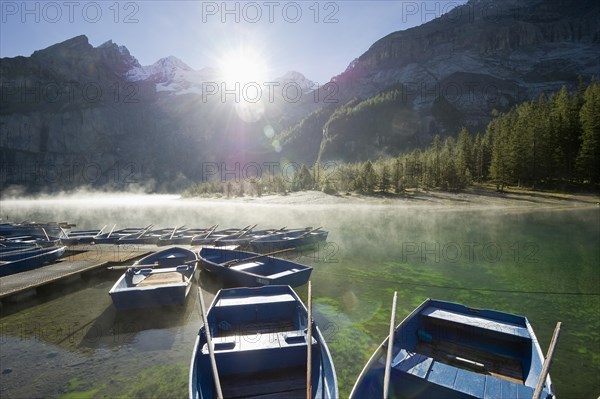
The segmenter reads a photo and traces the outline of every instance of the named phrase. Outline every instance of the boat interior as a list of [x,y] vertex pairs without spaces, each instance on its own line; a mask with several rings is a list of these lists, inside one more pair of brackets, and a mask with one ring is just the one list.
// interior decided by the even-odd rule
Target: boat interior
[[140,287],[163,286],[163,285],[189,283],[194,273],[194,265],[181,265],[173,268],[165,268],[153,269],[149,268],[137,269],[130,269],[125,273],[124,277],[120,279],[116,289],[124,289]]
[[521,384],[525,382],[525,376],[524,372],[529,366],[527,359],[531,359],[531,341],[526,327],[499,321],[487,320],[480,318],[475,315],[466,315],[442,309],[430,308],[420,314],[420,327],[417,332],[418,339],[415,346],[415,352],[432,358],[439,362],[474,371],[478,373],[491,375]]
[[[306,358],[307,354],[306,315],[292,295],[287,294],[261,296],[221,298],[215,305],[209,315],[214,349],[224,397],[229,398],[306,398]],[[318,376],[320,365],[319,346],[313,336],[313,366]],[[203,343],[201,351],[201,361],[209,362],[207,344]],[[315,375],[313,383],[314,389],[318,389],[320,383]]]
[[504,314],[496,319],[497,312],[465,308],[459,309],[429,306],[405,322],[402,328],[397,330],[394,342],[395,354],[391,364],[393,372],[401,372],[405,382],[414,383],[417,388],[420,381],[435,391],[434,386],[451,388],[452,392],[483,397],[510,398],[532,395],[541,367],[541,361],[537,354],[527,322],[523,317]]
[[292,268],[287,268],[283,263],[266,260],[264,261],[240,262],[229,267],[233,270],[241,271],[268,278],[274,279],[303,270],[298,267]]

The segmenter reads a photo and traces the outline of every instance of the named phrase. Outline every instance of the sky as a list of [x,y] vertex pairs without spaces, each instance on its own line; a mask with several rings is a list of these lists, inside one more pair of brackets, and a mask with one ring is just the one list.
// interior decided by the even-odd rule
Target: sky
[[388,34],[425,23],[461,4],[467,0],[447,1],[313,1],[117,1],[0,1],[0,57],[30,56],[34,51],[85,33],[93,47],[110,40],[128,48],[131,54],[143,65],[149,65],[164,57],[175,56],[193,68],[216,67],[225,59],[232,60],[231,54],[251,53],[260,58],[268,76],[273,78],[281,76],[291,70],[298,71],[317,83],[327,83],[330,78],[343,72],[351,62],[365,52],[375,42]]

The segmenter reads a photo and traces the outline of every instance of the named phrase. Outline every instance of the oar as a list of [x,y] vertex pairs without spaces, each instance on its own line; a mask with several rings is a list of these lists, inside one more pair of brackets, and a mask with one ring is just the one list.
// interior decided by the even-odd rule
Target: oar
[[285,226],[281,228],[273,231],[267,234],[267,236],[272,236],[270,235],[276,234],[285,230],[287,226]]
[[241,237],[253,229],[253,228],[257,226],[257,224],[256,223],[253,227],[249,225],[238,231],[234,233],[220,237],[215,240],[215,242],[218,242],[222,240],[227,239],[239,238]]
[[142,230],[141,234],[138,234],[140,235],[135,238],[140,238],[150,230],[153,225],[151,224],[148,226],[143,230]]
[[116,224],[114,224],[107,236],[107,238],[111,238],[110,237],[114,230],[116,226]]
[[239,235],[238,238],[242,237],[253,230],[258,224],[256,224],[250,228]]
[[306,395],[307,399],[312,399],[312,291],[311,282],[309,279],[308,284],[307,323],[307,373],[306,377],[307,377]]
[[214,380],[215,387],[218,399],[223,399],[223,396],[216,362],[210,329],[206,313],[201,287],[198,285],[198,297],[199,297],[202,316],[207,342],[210,357]]
[[313,229],[312,229],[296,237],[297,238],[299,238],[309,234],[315,231],[322,229],[322,227],[318,227]]
[[123,266],[117,266],[107,267],[108,270],[125,270],[131,268],[153,268],[160,265],[158,263],[154,263],[152,264],[142,264]]
[[67,233],[63,228],[63,227],[59,225],[59,227],[61,231],[65,236],[68,240],[69,237]]
[[170,241],[177,230],[179,228],[176,226],[173,230],[169,238]]
[[50,239],[45,229],[46,228],[41,227],[43,228],[41,228],[44,233],[45,236],[48,242],[50,241]]
[[561,322],[557,322],[553,335],[543,366],[536,388],[533,395],[532,399],[540,399],[542,392],[549,370],[550,366],[552,362],[555,349],[560,332]]
[[384,384],[384,388],[383,399],[387,399],[389,395],[389,388],[391,369],[391,365],[393,348],[394,336],[395,318],[397,302],[397,291],[394,292],[392,311],[390,325],[390,330],[388,338],[388,344],[386,361],[385,366]]
[[214,225],[213,227],[206,235],[203,239],[207,239],[216,229],[218,226],[218,224]]
[[240,262],[244,261],[244,262],[256,259],[273,255],[280,253],[291,251],[296,249],[294,248],[288,248],[286,249],[280,250],[264,254],[253,256],[248,258],[240,259],[233,259],[229,261],[219,264],[222,266],[229,267],[231,264]]
[[97,237],[102,234],[103,230],[108,226],[106,225],[104,225],[94,237]]

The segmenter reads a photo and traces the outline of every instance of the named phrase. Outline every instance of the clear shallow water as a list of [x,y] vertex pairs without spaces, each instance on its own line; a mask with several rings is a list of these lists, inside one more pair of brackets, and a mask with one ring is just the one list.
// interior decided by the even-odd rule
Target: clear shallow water
[[[429,210],[388,206],[270,205],[177,200],[173,197],[114,197],[107,201],[2,201],[2,218],[77,222],[77,228],[138,226],[153,223],[158,227],[179,225],[198,226],[244,226],[257,223],[265,227],[322,226],[330,231],[329,244],[304,254],[298,261],[315,266],[312,278],[316,316],[334,358],[342,397],[346,397],[366,360],[387,333],[393,290],[399,290],[397,319],[401,319],[427,297],[459,302],[474,307],[491,308],[528,316],[545,352],[557,320],[564,322],[551,373],[559,398],[596,398],[600,393],[600,211],[509,211]],[[108,291],[120,273],[105,272],[70,285],[49,287],[29,303],[3,306],[0,321],[0,390],[1,398],[40,397],[185,397],[191,352],[200,322],[197,297],[192,294],[185,307],[119,314],[112,307]],[[200,276],[208,302],[220,287],[219,282]],[[305,299],[306,287],[296,290]]]

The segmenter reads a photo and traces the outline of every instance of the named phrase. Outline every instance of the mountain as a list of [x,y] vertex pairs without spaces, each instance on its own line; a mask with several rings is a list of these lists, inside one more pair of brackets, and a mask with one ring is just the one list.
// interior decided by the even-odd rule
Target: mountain
[[[345,71],[332,79],[340,105],[346,112],[331,113],[331,119],[309,131],[296,126],[283,133],[282,138],[291,147],[294,151],[305,139],[310,141],[324,131],[318,153],[304,153],[300,155],[306,162],[331,159],[358,160],[404,151],[430,142],[435,134],[455,135],[463,125],[474,131],[484,131],[493,110],[503,111],[520,102],[538,98],[542,93],[556,91],[563,86],[573,89],[578,85],[580,76],[585,82],[600,74],[600,4],[591,0],[572,2],[557,0],[498,1],[492,0],[473,0],[429,22],[417,27],[392,33],[376,42],[363,54],[351,63]],[[371,104],[369,112],[365,112],[366,102],[398,89],[400,99],[394,103],[375,107]]]
[[110,41],[94,48],[85,36],[78,36],[23,57],[0,58],[0,165],[0,189],[19,184],[33,191],[68,189],[84,185],[125,189],[143,186],[152,190],[179,190],[192,182],[221,178],[245,178],[246,165],[288,161],[309,164],[331,160],[356,161],[396,154],[429,144],[435,134],[456,135],[463,125],[473,131],[484,131],[494,109],[503,112],[516,104],[566,86],[575,90],[580,79],[585,82],[600,74],[600,6],[589,0],[574,3],[556,0],[473,0],[421,26],[389,34],[376,42],[327,85],[319,87],[300,73],[292,71],[272,80],[277,89],[272,99],[263,91],[257,103],[238,101],[235,95],[220,93],[219,71],[209,68],[195,70],[174,56],[162,58],[152,65],[144,66],[124,47]]
[[[1,58],[0,63],[0,87],[2,94],[0,109],[0,189],[19,184],[33,191],[70,189],[85,185],[125,189],[141,186],[153,190],[180,190],[191,182],[209,178],[208,165],[235,164],[279,160],[280,156],[272,142],[272,133],[265,134],[268,119],[269,132],[281,130],[280,121],[288,104],[277,95],[274,102],[257,108],[260,112],[250,113],[234,101],[223,101],[220,93],[202,97],[203,83],[220,84],[217,69],[206,68],[196,71],[174,56],[161,59],[152,65],[142,66],[125,47],[109,41],[94,48],[85,36],[79,36],[32,53],[30,57]],[[291,72],[273,80],[280,85],[294,84],[307,93],[314,84],[298,72]],[[237,178],[242,178],[240,169]]]

